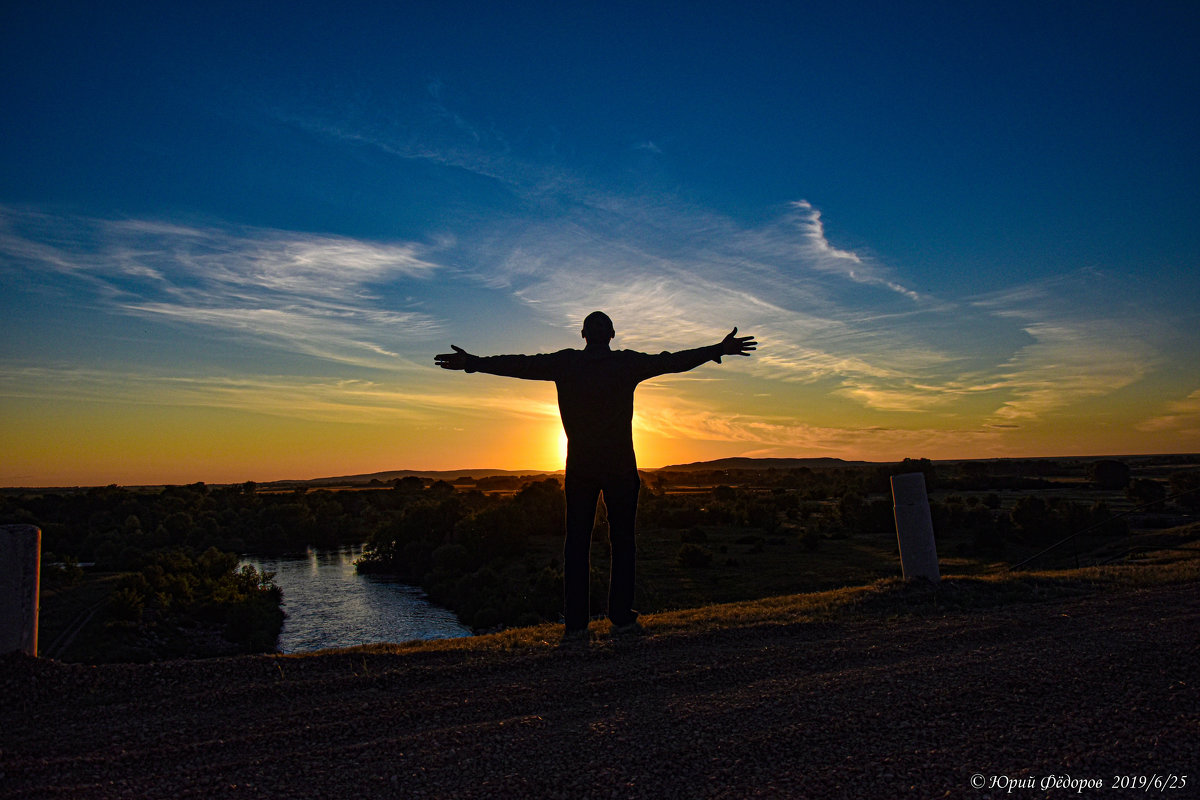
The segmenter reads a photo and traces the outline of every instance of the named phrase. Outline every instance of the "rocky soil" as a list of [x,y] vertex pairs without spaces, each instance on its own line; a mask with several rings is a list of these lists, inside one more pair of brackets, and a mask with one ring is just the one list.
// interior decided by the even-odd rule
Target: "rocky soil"
[[[1120,776],[1188,775],[1186,787],[1151,793],[1178,798],[1200,796],[1200,593],[1194,584],[1092,592],[1083,596],[911,619],[849,613],[823,622],[778,621],[770,624],[655,631],[654,617],[644,638],[560,647],[556,641],[517,648],[380,653],[342,652],[304,657],[243,657],[155,664],[88,667],[8,655],[0,660],[0,798],[734,798],[1131,797],[1145,792],[1107,788]],[[1039,787],[1047,775],[1102,781],[1103,791]],[[1006,782],[1031,779],[1039,786],[1005,791]]]

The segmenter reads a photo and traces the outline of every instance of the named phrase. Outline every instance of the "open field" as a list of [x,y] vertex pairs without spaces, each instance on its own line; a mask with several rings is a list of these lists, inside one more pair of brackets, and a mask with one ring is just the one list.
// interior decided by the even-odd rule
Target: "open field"
[[1188,776],[1186,786],[1159,796],[1194,796],[1197,741],[1200,735],[1199,561],[1186,559],[1167,565],[945,579],[938,587],[890,580],[855,588],[649,615],[645,638],[615,641],[600,623],[592,644],[560,647],[554,625],[448,642],[371,647],[301,656],[263,656],[92,667],[10,656],[0,661],[0,685],[8,701],[0,711],[0,798],[353,797],[739,798],[750,797],[1061,797],[1075,792],[971,788],[972,775],[1041,780],[1053,775],[1111,783],[1122,776]]

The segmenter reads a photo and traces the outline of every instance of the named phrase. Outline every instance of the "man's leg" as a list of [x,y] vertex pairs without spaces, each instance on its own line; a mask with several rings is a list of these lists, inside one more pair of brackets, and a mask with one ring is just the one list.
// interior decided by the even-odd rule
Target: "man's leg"
[[604,499],[607,511],[611,546],[611,563],[608,608],[608,615],[614,626],[628,625],[636,620],[637,614],[633,609],[636,556],[635,525],[640,481],[635,473],[630,477],[607,481],[604,485]]
[[565,483],[566,507],[566,534],[564,548],[564,607],[565,628],[568,633],[585,629],[590,619],[589,595],[590,591],[590,545],[600,487],[599,481],[567,476]]

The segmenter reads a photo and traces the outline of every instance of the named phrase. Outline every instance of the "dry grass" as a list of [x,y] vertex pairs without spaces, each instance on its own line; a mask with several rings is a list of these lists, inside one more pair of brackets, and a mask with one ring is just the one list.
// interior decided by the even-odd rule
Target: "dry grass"
[[[640,618],[649,636],[682,636],[703,634],[717,629],[791,625],[856,617],[895,618],[930,616],[1025,603],[1035,603],[1114,590],[1200,582],[1200,547],[1195,547],[1193,556],[1178,553],[1171,563],[1105,566],[1080,569],[1027,572],[1003,571],[985,575],[944,575],[938,584],[887,577],[861,586],[711,605],[644,615]],[[533,627],[513,628],[494,634],[463,638],[388,644],[365,645],[349,651],[374,654],[460,651],[479,653],[560,648],[561,625],[545,624]],[[608,621],[592,623],[592,633],[603,638],[610,632]],[[303,659],[331,651],[286,656]]]

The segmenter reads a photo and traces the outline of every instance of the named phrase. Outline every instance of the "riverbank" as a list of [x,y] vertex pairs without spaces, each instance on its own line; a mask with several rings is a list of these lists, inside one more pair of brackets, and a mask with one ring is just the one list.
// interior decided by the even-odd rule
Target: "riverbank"
[[[90,667],[9,656],[0,661],[0,686],[9,701],[1,712],[0,798],[219,797],[852,797],[1006,796],[971,788],[972,775],[1096,778],[1108,782],[1119,775],[1193,774],[1200,719],[1200,597],[1195,564],[1172,569],[1126,567],[995,580],[949,579],[937,589],[890,580],[859,589],[786,597],[649,616],[645,638],[614,641],[600,625],[593,643],[561,648],[553,626],[423,644],[372,647],[303,656],[270,656]],[[1062,792],[1029,790],[1021,797],[1064,796]]]

